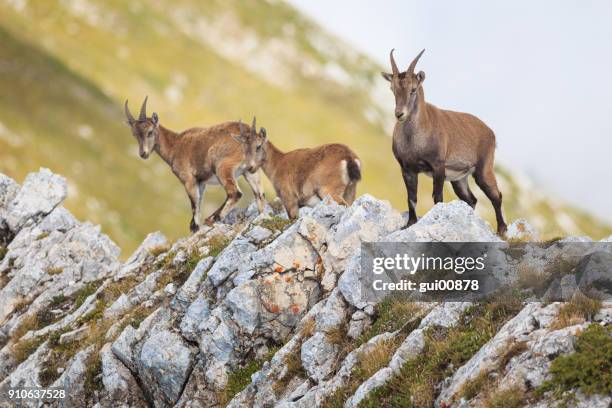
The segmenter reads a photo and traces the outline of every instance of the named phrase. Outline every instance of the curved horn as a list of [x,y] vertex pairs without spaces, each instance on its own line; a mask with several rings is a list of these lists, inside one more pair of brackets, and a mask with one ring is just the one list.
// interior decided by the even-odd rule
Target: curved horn
[[418,61],[422,55],[425,51],[425,49],[423,49],[415,58],[411,63],[408,68],[407,71],[407,73],[412,74],[414,73],[414,70]]
[[241,120],[240,118],[239,123],[240,136],[244,136],[244,129],[243,124]]
[[256,115],[255,117],[254,115],[253,120],[251,128],[252,126],[252,132],[254,133],[258,132],[256,130]]
[[132,125],[135,121],[134,117],[132,115],[129,110],[128,105],[128,100],[126,99],[124,106],[124,110],[128,123],[128,124]]
[[394,59],[393,55],[394,49],[392,49],[390,53],[390,59],[392,70],[393,75],[399,75],[399,70]]
[[146,107],[148,96],[146,96],[141,107],[138,120],[141,121],[145,121],[147,118],[146,111]]

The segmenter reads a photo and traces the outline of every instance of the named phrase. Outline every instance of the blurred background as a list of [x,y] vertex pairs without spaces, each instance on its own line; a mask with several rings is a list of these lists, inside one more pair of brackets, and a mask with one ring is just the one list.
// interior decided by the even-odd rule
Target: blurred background
[[[126,97],[135,113],[145,95],[149,96],[149,113],[156,111],[163,125],[176,131],[238,119],[249,121],[255,113],[272,141],[284,150],[335,141],[350,145],[362,159],[364,178],[357,191],[390,200],[397,209],[406,210],[406,195],[399,169],[391,153],[393,97],[379,71],[388,70],[387,51],[395,46],[399,63],[405,67],[421,48],[428,48],[418,67],[427,72],[426,99],[440,107],[476,113],[498,133],[498,178],[504,197],[504,209],[508,222],[522,216],[542,231],[545,238],[584,233],[598,239],[611,233],[610,189],[604,189],[611,172],[605,160],[610,151],[608,109],[603,94],[607,93],[610,56],[602,41],[610,36],[602,10],[576,2],[545,7],[516,3],[503,7],[481,2],[440,2],[428,6],[396,1],[388,2],[297,0],[291,2],[242,0],[197,1],[0,0],[0,171],[21,182],[26,174],[43,166],[67,177],[70,186],[66,206],[79,218],[101,224],[127,256],[149,232],[160,230],[172,239],[187,235],[191,209],[182,186],[159,156],[143,161],[121,111]],[[203,209],[206,216],[217,207],[225,195],[221,187],[208,188]],[[419,215],[431,207],[431,179],[420,178]],[[477,211],[493,222],[491,205],[475,186],[479,200]],[[251,197],[243,186],[245,206]],[[268,183],[268,198],[275,197]],[[444,198],[454,198],[449,188]]]

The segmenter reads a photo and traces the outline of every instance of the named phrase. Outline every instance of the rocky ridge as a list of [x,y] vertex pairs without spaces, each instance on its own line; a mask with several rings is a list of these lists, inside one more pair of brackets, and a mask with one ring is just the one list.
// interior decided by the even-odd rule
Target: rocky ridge
[[[37,386],[66,388],[68,397],[60,406],[131,407],[359,407],[377,406],[384,400],[389,406],[488,407],[496,398],[521,397],[516,406],[547,407],[565,400],[573,407],[608,407],[612,398],[599,388],[558,390],[547,386],[553,377],[550,367],[561,357],[579,353],[582,334],[603,329],[605,343],[610,334],[612,302],[603,302],[589,309],[569,294],[567,303],[511,302],[507,305],[477,305],[469,303],[363,302],[359,296],[360,243],[369,241],[426,242],[430,241],[501,242],[488,225],[460,200],[437,205],[413,226],[402,230],[407,219],[386,202],[364,194],[348,208],[326,200],[313,208],[302,209],[296,223],[289,222],[277,202],[267,206],[264,214],[258,215],[255,207],[234,210],[225,220],[172,244],[160,233],[151,233],[125,263],[119,260],[120,249],[94,225],[77,221],[62,205],[67,193],[66,180],[44,168],[28,176],[22,186],[0,174],[0,393],[12,387]],[[520,220],[509,228],[511,240],[534,239],[538,233]],[[428,373],[429,381],[419,382],[417,372]],[[33,401],[25,406],[41,406]]]

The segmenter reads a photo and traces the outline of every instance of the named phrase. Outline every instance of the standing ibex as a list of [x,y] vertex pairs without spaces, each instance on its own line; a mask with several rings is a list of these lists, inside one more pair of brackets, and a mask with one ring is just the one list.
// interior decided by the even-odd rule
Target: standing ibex
[[284,153],[267,140],[266,130],[262,128],[257,133],[255,117],[250,130],[241,127],[239,136],[235,137],[242,144],[247,163],[252,168],[262,168],[266,176],[270,179],[290,218],[296,219],[299,207],[313,205],[328,195],[337,202],[344,205],[350,205],[354,201],[356,192],[356,184],[361,178],[360,162],[356,154],[343,144],[328,144],[312,148],[299,149]]
[[255,168],[250,168],[246,165],[242,148],[232,137],[240,134],[240,125],[236,122],[228,122],[207,128],[192,128],[178,134],[160,125],[158,115],[154,112],[149,119],[146,113],[147,98],[144,99],[138,119],[134,118],[128,108],[128,101],[125,102],[125,114],[133,134],[138,141],[140,158],[147,159],[153,150],[170,166],[173,172],[184,185],[191,204],[192,214],[190,228],[193,233],[201,226],[200,215],[201,201],[205,191],[206,184],[222,184],[227,194],[226,200],[215,212],[206,219],[207,224],[222,218],[232,209],[242,196],[236,180],[242,174],[255,194],[260,213],[264,207],[264,198],[262,184]]
[[408,194],[409,218],[408,226],[417,222],[416,210],[418,173],[423,172],[433,177],[433,198],[435,203],[442,202],[444,181],[449,180],[458,197],[474,208],[477,200],[470,190],[467,177],[472,173],[477,184],[491,201],[495,210],[498,234],[505,235],[506,227],[502,214],[502,195],[498,188],[493,168],[494,164],[495,136],[492,130],[476,117],[470,114],[440,109],[425,102],[422,84],[426,74],[422,71],[415,74],[414,69],[424,50],[419,53],[405,72],[399,72],[391,49],[390,58],[392,73],[381,73],[390,84],[395,97],[395,115],[397,119],[393,134],[393,152],[402,169],[402,173]]

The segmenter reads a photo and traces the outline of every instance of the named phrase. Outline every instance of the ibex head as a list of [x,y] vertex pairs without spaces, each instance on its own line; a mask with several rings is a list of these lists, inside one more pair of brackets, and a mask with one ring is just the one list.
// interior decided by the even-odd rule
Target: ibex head
[[154,112],[150,118],[147,118],[146,107],[148,97],[145,98],[141,107],[138,119],[135,119],[130,112],[128,106],[128,101],[126,100],[124,107],[127,123],[131,128],[132,133],[139,143],[139,154],[142,159],[147,159],[159,142],[159,119],[157,113]]
[[249,172],[254,173],[262,166],[266,159],[266,152],[265,145],[267,141],[267,136],[265,128],[261,127],[258,133],[256,129],[256,119],[254,116],[252,125],[249,131],[245,131],[245,127],[240,120],[240,135],[234,136],[234,139],[241,143],[245,156],[245,162],[248,166],[247,168]]
[[391,50],[390,59],[392,69],[392,73],[381,73],[384,78],[391,83],[390,87],[395,97],[396,104],[395,111],[395,115],[398,121],[403,122],[409,117],[416,107],[418,99],[418,93],[422,91],[421,85],[425,78],[425,74],[422,70],[415,74],[414,71],[417,63],[425,50],[423,49],[411,63],[405,72],[400,72],[395,62],[393,55],[393,50]]

